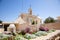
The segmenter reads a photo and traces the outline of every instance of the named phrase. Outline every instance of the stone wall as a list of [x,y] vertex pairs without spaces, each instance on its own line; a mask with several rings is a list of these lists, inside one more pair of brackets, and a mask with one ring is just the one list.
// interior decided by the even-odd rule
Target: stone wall
[[[16,30],[19,31],[23,30],[27,28],[29,28],[34,31],[39,30],[38,28],[41,26],[30,25],[26,24],[19,24],[17,25],[16,26]],[[55,29],[60,30],[60,23],[50,23],[46,24],[41,24],[45,27],[48,27],[50,29]]]
[[17,24],[16,26],[16,30],[19,31],[27,29],[25,28],[30,28],[31,32],[33,30],[34,31],[38,30],[38,27],[34,25],[22,24]]
[[53,23],[43,24],[44,26],[49,28],[50,29],[55,29],[60,30],[60,22],[55,22],[57,23]]

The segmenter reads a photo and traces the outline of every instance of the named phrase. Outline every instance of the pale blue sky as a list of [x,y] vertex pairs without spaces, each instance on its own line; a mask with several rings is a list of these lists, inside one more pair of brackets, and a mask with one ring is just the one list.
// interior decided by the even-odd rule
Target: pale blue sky
[[[30,3],[31,5],[31,7],[33,11],[33,14],[38,16],[43,20],[48,17],[50,16],[54,18],[57,18],[55,17],[60,16],[60,0],[0,0],[0,19],[4,21],[15,21],[17,17],[22,13],[20,12],[28,12],[29,6],[30,8]],[[23,1],[23,2],[22,3],[22,1]],[[22,4],[23,4],[23,5],[22,6]]]

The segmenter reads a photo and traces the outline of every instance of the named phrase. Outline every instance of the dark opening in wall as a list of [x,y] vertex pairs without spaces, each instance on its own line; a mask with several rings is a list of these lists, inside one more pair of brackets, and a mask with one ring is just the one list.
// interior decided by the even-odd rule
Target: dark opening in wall
[[8,29],[9,24],[5,24],[4,27],[4,31],[7,31],[7,27]]

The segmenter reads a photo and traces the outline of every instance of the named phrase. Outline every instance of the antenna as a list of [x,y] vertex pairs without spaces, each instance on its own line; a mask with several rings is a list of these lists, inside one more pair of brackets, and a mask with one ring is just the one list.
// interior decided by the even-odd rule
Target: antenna
[[[23,0],[21,0],[21,9],[20,14],[24,13],[23,12]],[[17,16],[20,17],[20,16],[21,15]]]
[[31,5],[30,3],[30,7],[31,9]]
[[21,11],[23,12],[23,0],[22,1]]

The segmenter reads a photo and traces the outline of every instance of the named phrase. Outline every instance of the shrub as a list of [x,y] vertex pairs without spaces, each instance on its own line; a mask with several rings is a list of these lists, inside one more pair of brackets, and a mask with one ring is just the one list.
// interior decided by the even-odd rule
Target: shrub
[[23,29],[20,33],[20,34],[25,35],[26,34]]
[[26,33],[24,37],[28,39],[37,38],[35,37],[38,37],[33,34]]
[[30,32],[30,28],[27,27],[24,31],[25,33],[29,33]]
[[47,32],[43,31],[38,31],[38,32],[34,34],[37,36],[44,36],[48,34]]
[[39,30],[42,31],[48,31],[50,30],[46,27],[40,26]]

